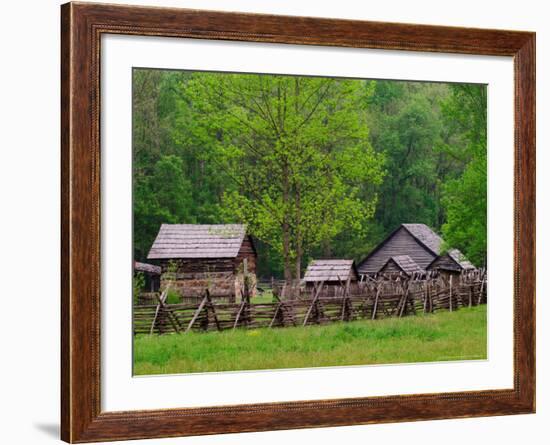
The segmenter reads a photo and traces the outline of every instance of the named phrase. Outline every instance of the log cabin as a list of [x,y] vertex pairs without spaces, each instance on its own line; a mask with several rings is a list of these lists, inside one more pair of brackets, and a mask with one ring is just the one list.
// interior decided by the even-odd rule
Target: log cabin
[[427,270],[437,270],[443,275],[447,276],[460,273],[463,271],[475,269],[475,266],[465,258],[463,254],[457,249],[450,249],[449,251],[437,257],[428,265]]
[[144,285],[143,292],[156,292],[160,289],[160,285],[161,267],[151,264],[134,261],[134,275],[139,273],[143,274],[144,280]]
[[[366,275],[375,274],[379,272],[385,267],[389,268],[398,267],[395,261],[389,261],[393,258],[403,256],[407,256],[416,266],[423,271],[428,269],[431,265],[431,270],[440,270],[439,265],[448,261],[443,258],[447,256],[446,253],[440,255],[443,244],[443,239],[429,227],[425,224],[413,223],[402,224],[396,229],[361,261],[358,267],[359,275]],[[468,264],[473,267],[463,256],[458,250],[452,249],[453,252],[457,252],[464,261],[464,265]],[[441,262],[434,261],[441,257]],[[453,257],[449,258],[454,262]]]
[[168,285],[176,289],[183,298],[195,298],[203,296],[207,288],[212,298],[236,301],[242,297],[246,273],[249,296],[254,296],[256,291],[256,275],[257,253],[252,238],[246,232],[246,226],[238,224],[215,225],[193,224],[163,224],[148,254],[148,259],[157,261],[162,270],[161,289]]
[[303,280],[307,290],[311,291],[315,286],[324,283],[327,294],[336,296],[338,291],[341,292],[349,280],[351,289],[355,287],[359,278],[359,274],[354,261],[346,259],[324,259],[320,260],[314,260],[310,262],[305,272]]

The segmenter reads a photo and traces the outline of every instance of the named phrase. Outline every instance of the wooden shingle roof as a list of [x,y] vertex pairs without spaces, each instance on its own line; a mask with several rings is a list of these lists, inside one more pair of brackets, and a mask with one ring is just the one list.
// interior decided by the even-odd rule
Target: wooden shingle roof
[[475,267],[472,263],[468,261],[464,255],[457,249],[450,249],[447,253],[461,268],[466,270],[470,269],[474,269]]
[[339,281],[346,282],[350,276],[352,281],[357,280],[358,276],[354,261],[345,259],[328,259],[324,260],[313,260],[307,267],[304,277],[305,282],[323,282]]
[[135,261],[134,264],[134,269],[139,272],[144,272],[152,274],[156,274],[160,275],[161,273],[161,267],[159,266],[154,265]]
[[475,269],[475,266],[471,263],[468,260],[462,253],[459,249],[451,249],[446,253],[439,256],[431,262],[433,263],[427,266],[431,268],[432,264],[436,264],[437,263],[441,264],[439,260],[445,258],[443,257],[448,256],[451,260],[455,262],[459,269],[463,269],[466,270],[471,269]]
[[148,255],[148,259],[207,258],[236,258],[246,235],[246,226],[237,224],[217,225],[187,224],[163,224],[160,229]]
[[431,228],[424,224],[420,223],[403,223],[394,230],[367,255],[359,264],[358,269],[361,274],[372,274],[378,272],[387,262],[391,256],[408,255],[422,268],[426,268],[439,254],[443,241]]
[[440,249],[443,242],[442,238],[434,232],[431,228],[424,224],[418,223],[406,223],[401,225],[414,237],[426,247],[430,250],[436,255],[439,255]]
[[457,263],[457,268],[467,269],[475,267],[457,250],[453,249],[443,255],[439,255],[444,242],[440,236],[425,224],[417,223],[404,223],[397,228],[362,260],[358,267],[360,274],[371,274],[376,273],[382,269],[388,262],[390,258],[398,256],[408,256],[423,270],[428,270],[432,265],[439,266],[438,258],[449,257],[448,260],[451,264]]
[[417,272],[423,272],[423,269],[408,255],[398,255],[390,258],[388,260],[381,269],[382,270],[388,263],[393,261],[397,266],[402,271],[408,275]]

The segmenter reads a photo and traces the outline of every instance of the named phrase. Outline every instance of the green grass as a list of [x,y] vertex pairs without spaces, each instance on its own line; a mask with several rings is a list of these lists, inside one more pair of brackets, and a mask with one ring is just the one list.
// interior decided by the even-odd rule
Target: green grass
[[274,299],[273,295],[271,291],[268,291],[264,293],[251,298],[251,303],[254,304],[272,303]]
[[134,339],[134,375],[242,370],[399,363],[477,359],[486,359],[486,305],[461,309],[457,311],[372,321],[366,320],[326,325],[290,328],[224,331],[204,333],[172,334],[161,336],[140,335]]

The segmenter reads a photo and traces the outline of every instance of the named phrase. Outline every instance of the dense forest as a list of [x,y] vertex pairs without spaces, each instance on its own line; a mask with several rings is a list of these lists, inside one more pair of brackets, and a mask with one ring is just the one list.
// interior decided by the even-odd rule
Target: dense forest
[[291,279],[302,274],[309,259],[316,257],[361,258],[402,222],[425,223],[442,234],[449,247],[458,247],[474,264],[483,265],[486,257],[486,87],[481,85],[244,74],[214,73],[135,69],[133,73],[133,116],[134,258],[144,261],[161,223],[246,223],[256,242],[259,255],[259,275],[265,278],[272,276]]

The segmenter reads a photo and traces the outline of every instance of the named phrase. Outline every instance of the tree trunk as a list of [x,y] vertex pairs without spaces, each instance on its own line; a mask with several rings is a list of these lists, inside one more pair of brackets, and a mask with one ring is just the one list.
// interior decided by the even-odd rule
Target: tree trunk
[[288,285],[292,285],[292,272],[291,268],[290,247],[290,240],[289,225],[285,222],[282,227],[283,233],[283,249],[284,271],[284,277],[285,281]]
[[295,197],[296,213],[296,217],[295,240],[296,248],[295,271],[295,278],[298,285],[301,276],[301,260],[303,252],[302,244],[301,219],[301,197],[300,186],[297,184],[295,184],[296,193]]
[[[299,181],[296,177],[293,183],[295,196],[294,195],[295,215],[295,241],[296,250],[295,265],[295,274],[296,286],[298,286],[301,275],[302,242],[303,244],[301,228],[301,191]],[[298,99],[300,96],[300,82],[298,76],[294,80],[295,92],[295,112],[297,116],[299,113],[299,103]],[[299,150],[301,147],[295,147],[295,150]]]
[[290,194],[288,166],[285,162],[283,166],[283,201],[284,209],[282,229],[283,247],[284,271],[284,277],[287,284],[291,286],[292,282],[291,255],[290,224],[289,223],[288,206]]

